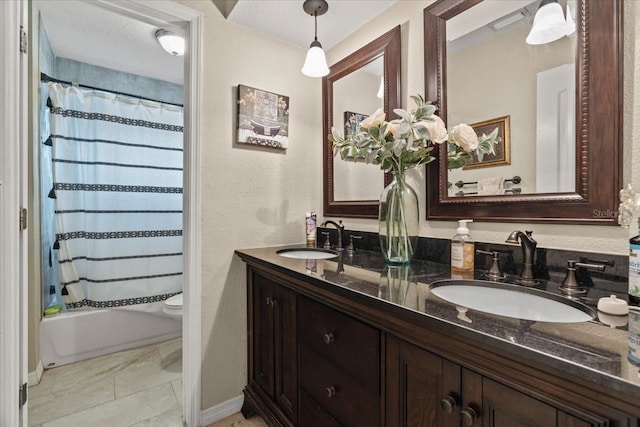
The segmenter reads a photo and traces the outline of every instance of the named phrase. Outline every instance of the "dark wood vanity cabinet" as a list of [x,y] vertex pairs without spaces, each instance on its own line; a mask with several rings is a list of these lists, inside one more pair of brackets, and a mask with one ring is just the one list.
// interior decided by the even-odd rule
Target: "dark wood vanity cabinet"
[[584,414],[580,416],[569,413],[449,361],[411,344],[390,336],[387,340],[386,363],[386,427],[455,427],[466,426],[489,427],[588,427],[618,425],[629,426],[627,418],[607,420]]
[[388,312],[386,306],[377,307],[364,300],[336,294],[280,272],[248,266],[248,283],[249,378],[242,412],[247,417],[257,412],[272,426],[329,427],[339,426],[352,427],[519,427],[638,427],[638,405],[608,389],[556,371],[548,372],[542,367],[529,366],[527,361],[512,355],[506,356],[448,335],[447,329],[437,332],[414,323],[415,319],[400,312]]
[[[252,394],[256,401],[269,406],[269,413],[273,418],[266,421],[280,425],[295,425],[297,416],[297,398],[298,394],[297,363],[296,292],[268,278],[258,274],[251,274],[248,279],[248,301],[250,338],[249,343],[250,360],[249,371],[249,386],[247,391]],[[251,414],[245,412],[245,417]]]

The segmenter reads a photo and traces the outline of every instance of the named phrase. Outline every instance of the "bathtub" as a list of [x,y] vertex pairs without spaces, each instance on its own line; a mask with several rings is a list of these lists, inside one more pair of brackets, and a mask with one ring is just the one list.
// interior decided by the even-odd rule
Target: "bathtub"
[[40,354],[44,368],[51,368],[106,354],[160,342],[179,337],[182,333],[182,319],[162,314],[161,303],[144,304],[149,307],[145,311],[119,308],[61,313],[52,317],[42,319],[40,331]]

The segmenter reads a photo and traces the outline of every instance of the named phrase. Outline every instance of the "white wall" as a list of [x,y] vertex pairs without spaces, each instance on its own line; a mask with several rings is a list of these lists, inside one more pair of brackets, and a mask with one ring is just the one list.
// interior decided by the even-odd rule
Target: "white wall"
[[[424,94],[423,22],[423,9],[433,2],[429,0],[399,1],[382,15],[373,20],[326,53],[330,64],[334,63],[400,23],[402,30],[402,80],[403,108],[412,108],[413,103],[408,96],[418,93]],[[628,251],[629,231],[616,226],[595,226],[501,223],[475,223],[470,226],[476,242],[503,243],[509,232],[516,229],[533,231],[540,247],[565,249],[625,255]],[[628,0],[624,5],[625,16],[624,29],[625,56],[624,97],[624,180],[640,190],[640,116],[636,113],[640,108],[640,84],[634,86],[634,82],[640,82],[640,50],[637,26],[640,21],[640,4]],[[425,173],[423,169],[410,171],[408,177],[419,195],[421,220],[420,236],[451,238],[455,233],[456,223],[451,221],[425,221]],[[377,231],[377,220],[347,219],[345,223],[346,228],[368,231]],[[632,234],[638,234],[635,228]],[[604,125],[607,118],[602,118]]]
[[[246,288],[245,266],[234,253],[234,249],[305,242],[305,211],[321,211],[322,131],[321,80],[305,77],[300,70],[307,52],[226,21],[211,1],[181,0],[180,3],[202,12],[204,16],[203,72],[202,187],[202,407],[208,408],[239,395],[247,382]],[[236,88],[238,83],[290,96],[289,148],[285,151],[235,144]]]

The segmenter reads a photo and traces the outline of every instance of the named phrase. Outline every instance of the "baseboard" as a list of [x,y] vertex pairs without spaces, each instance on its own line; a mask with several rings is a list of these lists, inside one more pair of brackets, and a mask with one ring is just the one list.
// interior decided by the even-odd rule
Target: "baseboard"
[[28,384],[29,386],[33,386],[38,385],[42,377],[44,370],[42,360],[39,360],[35,371],[33,372],[29,372],[28,375]]
[[201,425],[206,426],[236,413],[239,412],[242,407],[244,400],[244,395],[240,395],[205,410],[201,411]]

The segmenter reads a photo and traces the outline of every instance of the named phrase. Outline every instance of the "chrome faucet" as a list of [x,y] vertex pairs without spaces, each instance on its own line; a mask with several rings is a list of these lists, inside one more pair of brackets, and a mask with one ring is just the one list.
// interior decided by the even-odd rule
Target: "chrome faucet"
[[520,243],[522,247],[523,259],[523,268],[520,277],[521,284],[534,284],[535,282],[533,274],[533,263],[537,242],[531,237],[532,231],[527,231],[524,233],[520,231],[513,231],[507,238],[506,243],[516,245]]
[[327,220],[322,223],[320,226],[325,227],[329,225],[333,225],[337,230],[338,234],[338,242],[336,248],[336,250],[341,251],[344,249],[343,244],[343,237],[344,225],[343,225],[341,220],[337,223],[331,220]]

